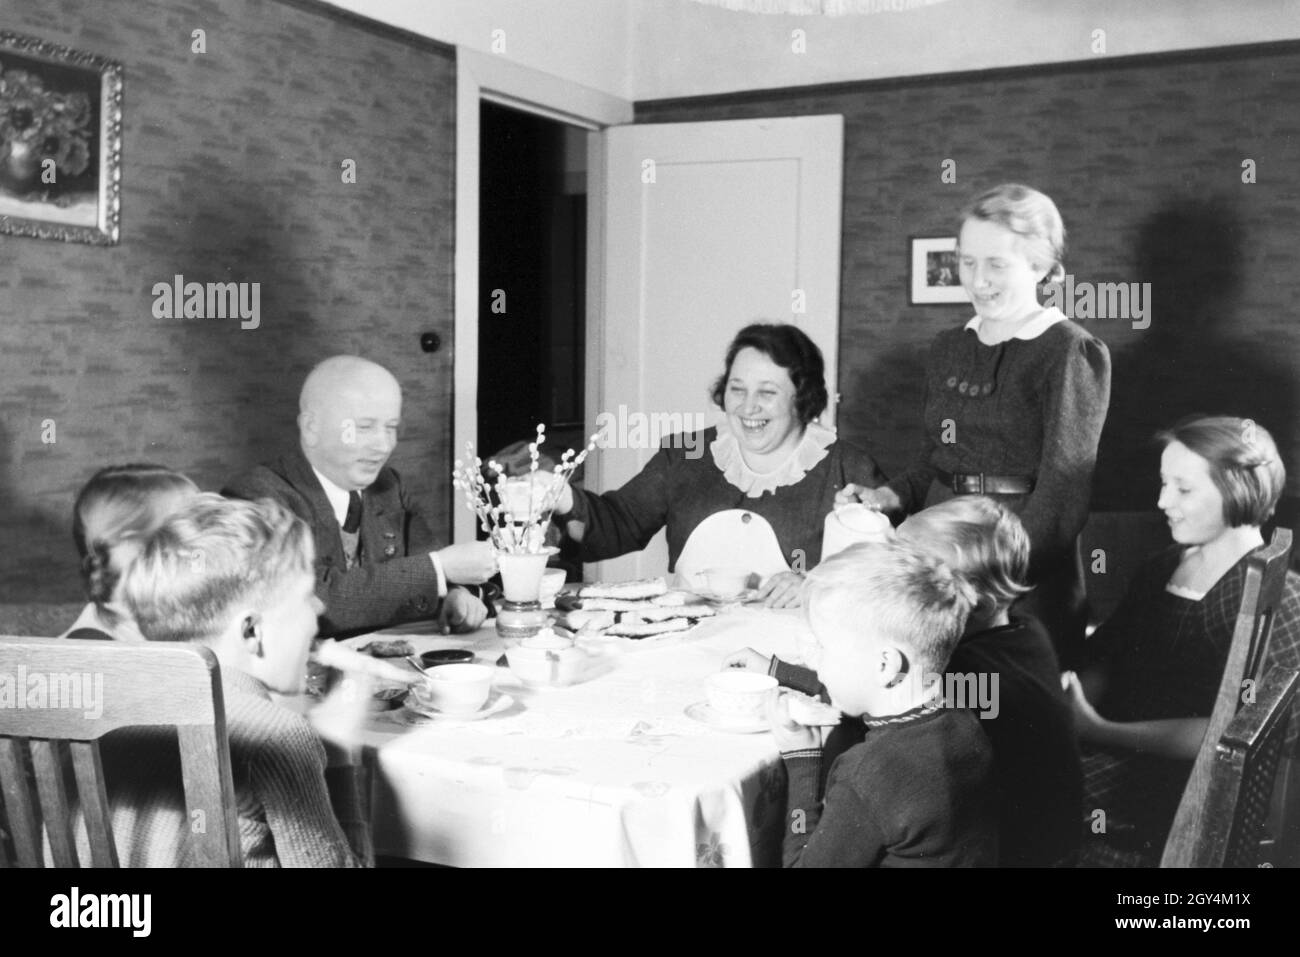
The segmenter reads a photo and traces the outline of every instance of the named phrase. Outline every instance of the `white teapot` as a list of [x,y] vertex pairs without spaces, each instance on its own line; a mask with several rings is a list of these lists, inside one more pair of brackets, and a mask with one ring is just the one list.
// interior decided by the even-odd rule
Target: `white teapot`
[[852,545],[862,542],[883,542],[892,535],[892,525],[888,518],[881,512],[860,503],[852,503],[838,506],[825,519],[821,556],[822,561]]

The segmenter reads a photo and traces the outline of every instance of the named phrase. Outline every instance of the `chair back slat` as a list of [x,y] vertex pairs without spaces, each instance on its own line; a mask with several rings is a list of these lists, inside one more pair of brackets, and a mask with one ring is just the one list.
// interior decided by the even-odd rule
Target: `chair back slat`
[[87,832],[92,866],[98,868],[118,868],[118,858],[111,828],[111,817],[100,751],[98,742],[77,742],[70,743],[80,805]]
[[[235,800],[229,750],[223,716],[219,728],[182,727],[177,730],[181,748],[182,770],[194,865],[199,867],[242,866],[238,827],[234,816]],[[208,823],[224,821],[224,826],[213,827]],[[213,768],[220,768],[218,775],[211,773]]]
[[64,778],[64,757],[67,753],[64,742],[34,739],[29,741],[33,772],[40,804],[41,813],[55,866],[61,868],[76,868],[78,864],[73,835],[71,807]]
[[[1291,529],[1276,528],[1270,543],[1261,554],[1263,561],[1261,585],[1255,608],[1249,609],[1254,619],[1249,655],[1243,680],[1258,681],[1269,651],[1275,614],[1283,599],[1293,537]],[[1243,615],[1239,615],[1238,624],[1242,623]]]
[[[112,835],[110,809],[99,740],[111,731],[133,727],[175,727],[191,824],[186,836],[195,863],[206,866],[242,866],[235,799],[218,663],[210,650],[195,645],[158,643],[130,644],[107,641],[0,637],[0,681],[22,697],[0,710],[0,781],[18,865],[39,867],[44,864],[41,830],[43,820],[51,858],[57,866],[78,866],[71,808],[80,806],[93,866],[112,867],[119,863],[119,849]],[[65,743],[71,750],[78,802],[69,800],[60,752]],[[30,750],[38,801],[33,803],[22,751]]]
[[1205,808],[1210,779],[1216,762],[1218,742],[1241,707],[1246,680],[1256,682],[1271,635],[1273,611],[1281,602],[1292,539],[1290,529],[1275,529],[1272,541],[1252,554],[1247,561],[1242,599],[1223,673],[1204,739],[1194,762],[1162,856],[1161,867],[1189,867],[1198,837],[1211,824],[1205,820]]
[[1273,668],[1259,687],[1258,696],[1237,715],[1218,743],[1214,770],[1206,800],[1207,827],[1197,836],[1188,867],[1255,867],[1259,861],[1263,826],[1268,816],[1291,708],[1300,685],[1300,671]]
[[[40,821],[30,788],[28,764],[25,758],[26,744],[25,739],[13,739],[0,736],[0,792],[3,796],[4,808],[17,865],[26,868],[39,867],[42,863]],[[0,856],[6,852],[0,843]]]

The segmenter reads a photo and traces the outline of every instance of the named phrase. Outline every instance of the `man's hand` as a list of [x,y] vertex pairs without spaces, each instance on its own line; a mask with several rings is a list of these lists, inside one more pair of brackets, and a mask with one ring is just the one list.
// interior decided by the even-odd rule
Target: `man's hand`
[[775,609],[800,607],[803,578],[793,571],[775,573],[761,586],[756,597],[764,602],[766,607]]
[[835,495],[835,506],[850,504],[859,502],[866,505],[870,508],[885,512],[894,512],[902,510],[902,503],[897,493],[887,487],[871,488],[850,483],[842,488]]
[[450,545],[436,552],[444,573],[449,583],[464,584],[481,584],[494,575],[498,571],[496,554],[491,544],[487,541]]
[[487,607],[481,600],[462,588],[451,588],[443,601],[437,618],[442,634],[471,632],[479,628],[487,618]]

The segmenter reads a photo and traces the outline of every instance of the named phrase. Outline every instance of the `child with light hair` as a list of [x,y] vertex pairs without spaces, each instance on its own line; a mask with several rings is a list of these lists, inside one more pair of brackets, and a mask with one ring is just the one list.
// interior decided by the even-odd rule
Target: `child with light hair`
[[925,550],[906,540],[854,545],[817,566],[808,576],[803,599],[816,644],[811,660],[834,706],[867,731],[863,740],[840,753],[822,783],[823,742],[820,730],[791,721],[786,694],[778,699],[772,714],[773,731],[783,755],[789,783],[784,860],[787,866],[909,867],[992,866],[997,860],[997,833],[990,795],[991,751],[977,719],[969,710],[943,707],[941,682],[932,680],[944,669],[976,599],[970,586]]
[[[269,693],[293,694],[303,691],[307,660],[321,607],[315,594],[314,549],[308,526],[277,503],[228,500],[214,494],[200,494],[185,502],[153,532],[123,576],[121,591],[126,607],[147,640],[200,642],[212,650],[220,664],[243,859],[245,867],[305,866],[342,867],[372,864],[367,814],[360,790],[353,786],[335,814],[326,785],[327,751],[304,718],[273,702]],[[118,850],[124,863],[133,866],[174,866],[187,863],[187,825],[177,749],[162,729],[134,729],[106,740],[104,758],[113,809],[115,834],[125,836]]]
[[960,496],[916,513],[899,526],[898,535],[929,551],[969,582],[978,596],[964,633],[950,660],[946,673],[980,689],[991,688],[993,708],[980,712],[980,723],[991,744],[1000,841],[1000,866],[1072,866],[1078,854],[1077,810],[1083,791],[1081,763],[1068,699],[1061,685],[1059,663],[1050,639],[1040,623],[1026,612],[1011,613],[1012,606],[1027,590],[1030,542],[1018,516],[1004,505],[985,496]]
[[95,474],[79,492],[73,510],[73,537],[81,562],[81,572],[88,603],[63,637],[102,638],[139,642],[144,640],[121,601],[119,585],[124,570],[134,557],[140,545],[176,507],[199,491],[196,485],[184,475],[163,466],[137,463],[106,467]]
[[[1040,623],[1025,613],[1010,614],[1011,606],[1028,591],[1029,539],[1018,517],[1008,507],[985,496],[961,496],[926,509],[902,522],[896,534],[932,554],[973,588],[974,604],[961,637],[944,672],[949,704],[975,709],[992,748],[994,794],[999,825],[999,865],[1004,866],[1056,866],[1072,864],[1078,852],[1077,810],[1082,793],[1080,758],[1068,701],[1059,681],[1059,664],[1050,640]],[[745,649],[730,657],[728,664],[764,671],[777,677],[781,684],[811,695],[824,694],[817,672]],[[845,729],[838,729],[836,744],[844,739]]]

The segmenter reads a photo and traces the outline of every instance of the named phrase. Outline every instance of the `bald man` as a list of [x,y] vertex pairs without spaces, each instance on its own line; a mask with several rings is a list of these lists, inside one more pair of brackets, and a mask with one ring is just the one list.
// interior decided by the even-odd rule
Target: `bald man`
[[355,356],[334,356],[318,364],[307,377],[300,394],[299,446],[275,460],[258,466],[232,481],[222,493],[244,499],[273,498],[307,521],[315,534],[317,593],[327,608],[319,621],[321,636],[341,638],[407,621],[437,618],[442,630],[471,631],[487,617],[485,604],[467,588],[485,582],[497,569],[490,544],[481,542],[437,548],[430,524],[395,470],[385,465],[396,445],[401,415],[401,389],[396,379],[382,366]]

